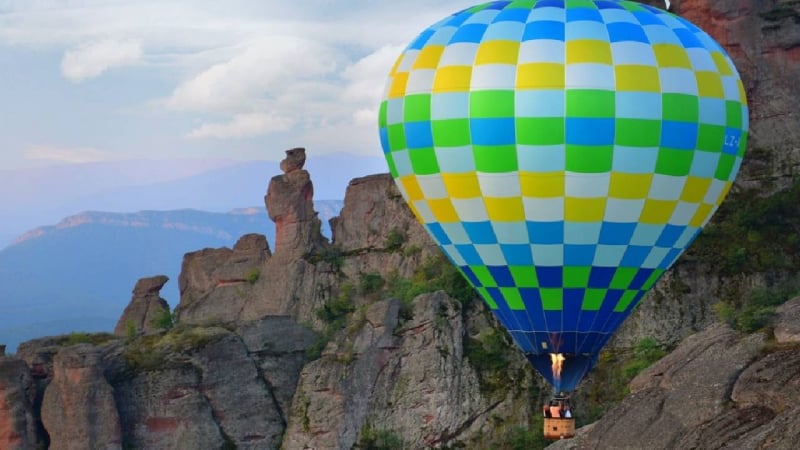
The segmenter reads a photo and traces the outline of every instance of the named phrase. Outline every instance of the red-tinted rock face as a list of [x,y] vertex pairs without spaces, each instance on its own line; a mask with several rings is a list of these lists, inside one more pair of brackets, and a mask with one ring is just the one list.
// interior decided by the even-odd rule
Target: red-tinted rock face
[[29,370],[24,361],[0,356],[0,449],[17,450],[36,448],[36,439],[33,412],[34,386]]

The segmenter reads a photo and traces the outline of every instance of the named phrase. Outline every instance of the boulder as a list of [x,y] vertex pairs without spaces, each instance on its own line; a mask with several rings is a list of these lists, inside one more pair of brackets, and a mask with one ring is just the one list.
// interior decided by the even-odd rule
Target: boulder
[[800,297],[796,297],[777,307],[777,316],[774,325],[774,334],[775,338],[778,343],[796,343],[800,342]]
[[15,358],[0,356],[0,448],[10,450],[24,450],[37,448],[37,442],[36,429],[33,406],[35,395],[35,387],[29,369],[23,360]]
[[111,386],[104,377],[101,350],[91,344],[81,344],[62,349],[55,357],[53,363],[54,371],[52,380],[45,390],[41,413],[44,426],[50,437],[52,449],[76,450],[81,449],[118,449],[122,447],[120,422]]
[[125,309],[114,330],[114,334],[118,336],[124,336],[132,332],[147,332],[159,329],[158,320],[170,312],[169,304],[159,296],[160,290],[169,279],[165,274],[152,277],[142,278],[136,283],[131,301]]

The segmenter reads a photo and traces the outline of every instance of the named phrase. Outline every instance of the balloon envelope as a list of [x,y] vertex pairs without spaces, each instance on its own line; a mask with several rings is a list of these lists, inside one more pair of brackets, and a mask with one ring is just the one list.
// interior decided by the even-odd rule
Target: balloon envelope
[[[747,133],[748,112],[742,83],[731,60],[716,42],[696,26],[663,10],[630,1],[530,0],[489,2],[457,13],[424,30],[401,54],[391,72],[379,115],[380,137],[390,171],[412,211],[482,297],[532,363],[558,390],[571,391],[596,361],[597,354],[645,294],[691,242],[725,197],[742,161]],[[563,353],[568,356],[560,379],[550,369],[550,353]]]

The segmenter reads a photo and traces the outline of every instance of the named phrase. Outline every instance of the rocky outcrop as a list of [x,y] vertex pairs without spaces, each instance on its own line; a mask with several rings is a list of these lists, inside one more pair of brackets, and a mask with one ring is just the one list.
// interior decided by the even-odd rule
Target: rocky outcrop
[[35,389],[29,369],[23,360],[19,359],[0,356],[0,448],[11,450],[24,450],[36,448],[37,440],[33,407],[35,394]]
[[159,328],[158,320],[166,314],[170,314],[170,308],[166,300],[159,296],[160,291],[169,278],[163,275],[139,279],[133,290],[133,295],[130,303],[125,309],[114,330],[114,334],[118,336],[124,336],[132,333],[153,331]]
[[[465,342],[476,329],[485,332],[491,329],[479,308],[465,315],[460,304],[441,291],[415,298],[412,310],[401,314],[401,303],[396,300],[384,300],[368,306],[353,322],[342,337],[329,344],[321,359],[305,366],[294,400],[282,448],[349,449],[356,445],[364,445],[373,432],[394,437],[408,448],[424,448],[446,445],[465,445],[469,448],[487,448],[487,442],[499,442],[513,426],[527,424],[532,403],[525,394],[531,382],[531,372],[520,354],[503,371],[508,383],[501,390],[482,389],[482,376],[469,359],[477,356],[465,353]],[[404,321],[402,315],[413,317]]]
[[284,174],[273,177],[270,182],[264,199],[269,216],[275,222],[276,232],[275,255],[287,259],[294,259],[307,253],[323,243],[324,239],[320,232],[321,224],[313,205],[313,185],[309,172],[303,169],[306,157],[304,148],[295,148],[286,151],[287,157],[281,162],[280,166]]
[[795,347],[788,347],[764,355],[765,336],[761,333],[742,335],[721,324],[717,324],[688,338],[673,352],[635,378],[630,384],[631,394],[621,404],[607,412],[598,422],[579,430],[577,439],[557,443],[548,448],[559,449],[609,448],[632,449],[675,448],[795,448],[800,431],[800,419],[797,415],[800,387],[800,354]]
[[45,392],[41,411],[42,421],[50,437],[52,449],[119,449],[122,445],[120,429],[120,422],[113,396],[113,389],[103,376],[102,353],[97,347],[87,344],[83,344],[64,348],[55,356],[53,378]]
[[248,234],[241,237],[233,248],[205,249],[184,255],[179,282],[181,300],[176,310],[177,319],[186,323],[200,323],[212,321],[229,321],[237,319],[245,301],[252,298],[252,287],[260,277],[265,263],[272,256],[265,236],[260,234]]
[[781,344],[790,343],[800,343],[800,297],[797,297],[779,306],[776,311],[777,315],[774,325],[773,331],[776,341]]

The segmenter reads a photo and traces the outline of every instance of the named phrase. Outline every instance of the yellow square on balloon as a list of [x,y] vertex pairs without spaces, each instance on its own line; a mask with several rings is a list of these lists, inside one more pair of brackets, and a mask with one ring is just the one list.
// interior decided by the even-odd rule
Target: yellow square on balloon
[[408,202],[419,200],[424,198],[424,195],[418,183],[415,175],[407,175],[399,178],[400,182],[408,196]]
[[479,181],[476,173],[472,172],[473,173],[465,173],[451,174],[443,173],[441,176],[449,196],[452,198],[459,198],[464,199],[481,197],[481,191]]
[[575,39],[567,41],[566,46],[566,61],[568,64],[585,63],[589,63],[612,64],[612,56],[610,43],[605,41],[590,39]]
[[438,45],[429,45],[422,48],[417,57],[412,67],[413,70],[420,69],[435,69],[437,66],[444,50],[444,46]]
[[678,201],[676,200],[664,200],[646,199],[640,218],[640,223],[655,224],[660,225],[668,223],[677,205]]
[[659,68],[660,67],[664,68],[669,67],[692,69],[692,66],[686,50],[682,47],[672,44],[653,44],[653,48]]
[[408,78],[409,75],[408,72],[399,72],[395,74],[392,80],[390,89],[388,94],[389,98],[399,98],[405,95]]
[[709,204],[703,203],[698,208],[691,220],[690,219],[689,225],[693,227],[702,227],[706,221],[709,217],[713,210],[713,206]]
[[525,215],[523,203],[521,197],[507,197],[503,198],[491,197],[485,197],[484,200],[489,220],[503,222],[516,222],[525,220]]
[[448,197],[443,199],[432,199],[428,200],[428,205],[437,221],[441,223],[452,223],[460,221],[455,209]]
[[688,176],[681,194],[680,199],[685,202],[696,203],[702,202],[711,184],[711,179],[702,177]]
[[472,72],[472,66],[444,66],[437,69],[434,76],[433,89],[433,93],[456,92],[464,92],[469,91]]
[[735,75],[729,64],[728,61],[723,54],[717,51],[711,51],[712,60],[713,59],[718,70],[721,75]]
[[621,199],[643,199],[647,197],[652,183],[653,174],[633,174],[617,172],[612,172],[610,176],[609,197]]
[[661,92],[659,73],[656,67],[644,65],[617,65],[614,67],[616,88],[619,91],[646,92]]
[[519,52],[519,42],[504,40],[493,40],[483,42],[479,44],[475,60],[475,65],[490,64],[516,64]]
[[517,67],[516,87],[519,89],[540,88],[557,89],[565,87],[565,69],[563,64],[557,63],[527,63],[521,64]]
[[701,71],[699,72],[695,72],[697,82],[698,92],[701,97],[707,97],[724,99],[725,96],[721,78],[719,74],[715,72]]
[[536,197],[543,198],[564,196],[565,190],[565,172],[560,171],[554,172],[519,172],[521,193],[523,197]]
[[601,222],[604,216],[606,204],[606,197],[592,198],[583,198],[565,197],[564,216],[565,220],[571,222]]

